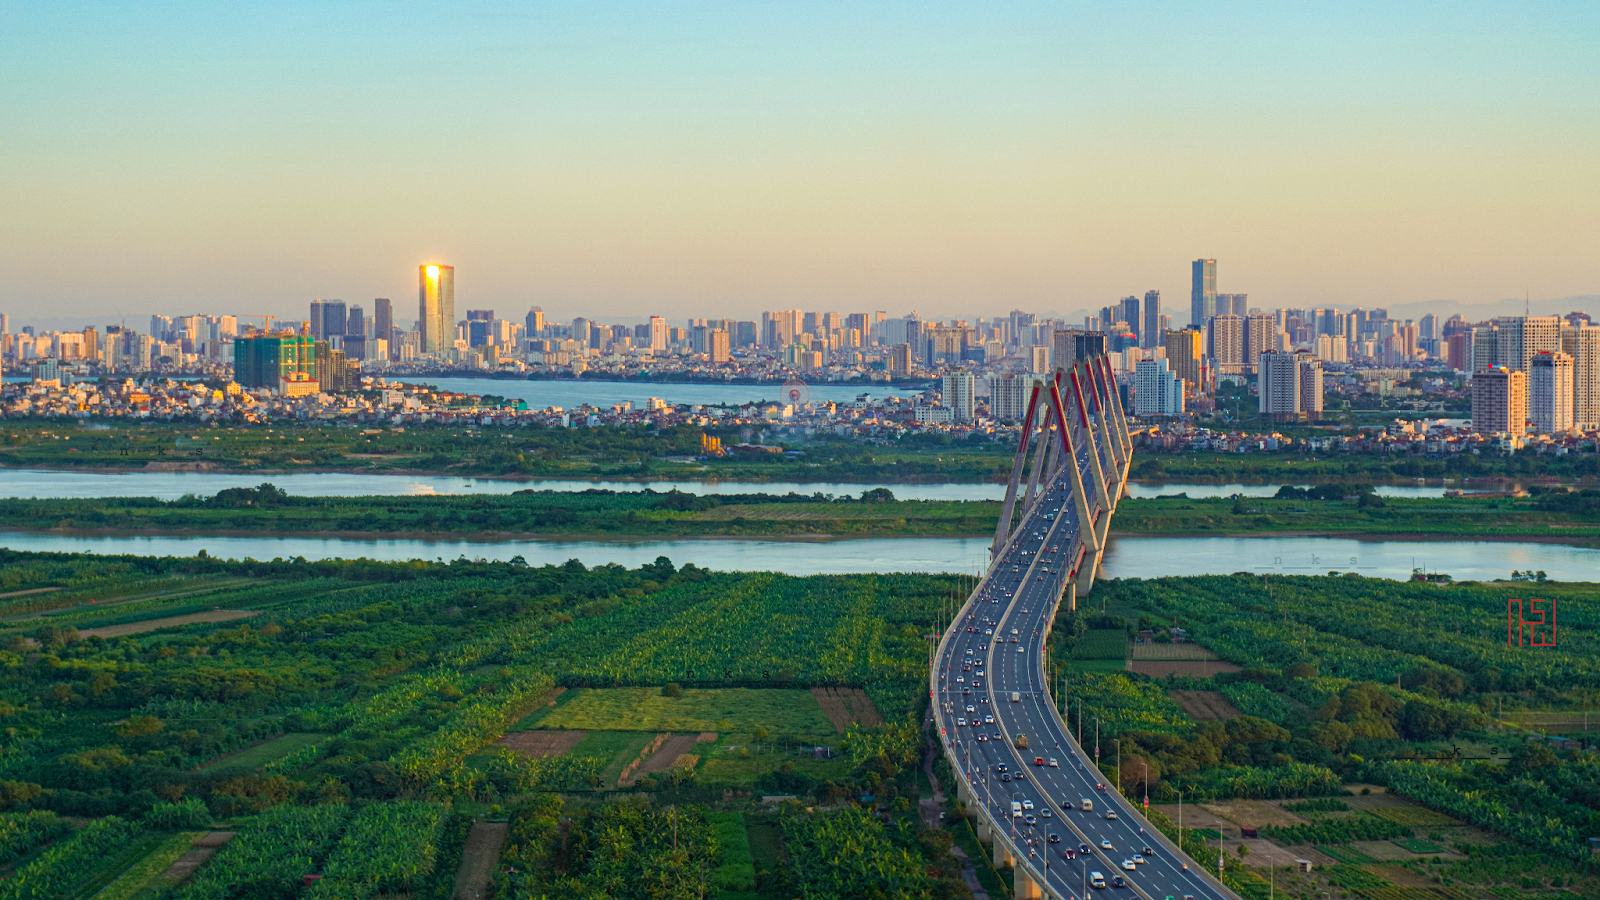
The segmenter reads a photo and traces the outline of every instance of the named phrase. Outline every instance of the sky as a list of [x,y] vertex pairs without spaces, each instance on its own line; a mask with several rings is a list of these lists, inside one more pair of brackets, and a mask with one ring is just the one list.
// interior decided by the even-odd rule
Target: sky
[[1187,311],[1191,259],[1218,258],[1219,288],[1267,308],[1488,302],[1600,295],[1600,3],[1519,3],[783,3],[31,3],[3,0],[0,20],[0,308],[13,318],[223,313],[305,316],[311,298],[393,298],[400,317],[414,309],[419,263],[454,264],[458,309],[489,308],[515,319],[537,304],[554,319],[716,316],[755,319],[763,309],[918,312],[926,319],[1003,314],[1013,308],[1069,314],[1157,288],[1166,307]]

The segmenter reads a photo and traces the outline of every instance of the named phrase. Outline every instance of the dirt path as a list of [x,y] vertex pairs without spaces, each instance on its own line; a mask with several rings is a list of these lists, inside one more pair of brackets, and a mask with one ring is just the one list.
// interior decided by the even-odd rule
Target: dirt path
[[640,775],[669,771],[680,756],[691,753],[698,740],[698,735],[674,735],[664,742],[661,747],[644,762],[635,774]]
[[169,879],[183,879],[199,867],[221,847],[234,837],[235,831],[212,831],[196,840],[160,877]]
[[[941,808],[946,800],[941,786],[934,773],[933,766],[935,750],[933,744],[929,743],[925,747],[922,763],[924,771],[933,790],[933,798],[923,798],[919,804],[923,816],[929,828],[941,828],[944,824],[940,817]],[[966,854],[959,845],[952,845],[949,852],[961,862],[963,879],[976,900],[990,900],[990,896],[978,880],[973,862]]]
[[246,610],[215,610],[206,612],[175,616],[97,628],[82,629],[79,633],[84,637],[95,636],[110,638],[197,623],[223,622],[256,616],[259,612]]
[[507,823],[476,822],[471,828],[463,853],[462,861],[457,875],[453,896],[457,900],[480,900],[485,896],[509,828]]

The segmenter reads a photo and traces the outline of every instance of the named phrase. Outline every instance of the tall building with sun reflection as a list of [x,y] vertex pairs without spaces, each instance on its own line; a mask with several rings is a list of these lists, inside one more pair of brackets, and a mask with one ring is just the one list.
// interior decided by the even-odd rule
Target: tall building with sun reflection
[[421,337],[420,352],[424,354],[442,354],[454,346],[456,325],[454,307],[454,274],[452,266],[429,264],[419,266],[419,302],[418,327]]

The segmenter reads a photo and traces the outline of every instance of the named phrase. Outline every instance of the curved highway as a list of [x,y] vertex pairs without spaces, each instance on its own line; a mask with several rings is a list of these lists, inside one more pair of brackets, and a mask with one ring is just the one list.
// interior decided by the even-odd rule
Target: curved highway
[[[939,644],[931,676],[936,722],[969,809],[983,815],[996,841],[996,856],[1011,855],[1019,875],[1018,896],[1034,896],[1022,876],[1045,896],[1078,900],[1094,897],[1154,900],[1238,900],[1237,895],[1206,873],[1139,815],[1095,766],[1093,738],[1086,754],[1059,715],[1044,676],[1046,641],[1058,604],[1081,567],[1095,563],[1080,537],[1071,473],[1062,465],[1026,513]],[[1086,447],[1077,446],[1074,454],[1085,485],[1092,484],[1092,467]],[[1087,507],[1092,518],[1109,515],[1091,486]],[[1095,447],[1103,465],[1115,467],[1105,447]],[[1017,749],[1018,735],[1027,736],[1028,749]],[[1101,873],[1104,888],[1093,886],[1094,872]]]

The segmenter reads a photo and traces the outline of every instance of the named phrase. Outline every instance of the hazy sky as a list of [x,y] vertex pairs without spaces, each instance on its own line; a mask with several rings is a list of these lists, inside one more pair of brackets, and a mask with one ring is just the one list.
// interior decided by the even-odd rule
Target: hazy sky
[[1160,288],[1167,306],[1187,309],[1189,260],[1219,258],[1219,287],[1263,306],[1382,305],[1446,298],[1472,304],[1530,292],[1535,299],[1600,291],[1600,3],[757,3],[53,3],[0,0],[0,309],[13,317],[224,312],[304,315],[309,299],[393,297],[401,315],[414,315],[417,264],[436,260],[457,266],[457,305],[516,317],[536,302],[552,316],[757,315],[761,309],[911,310],[930,317],[1096,308],[1126,294]]

